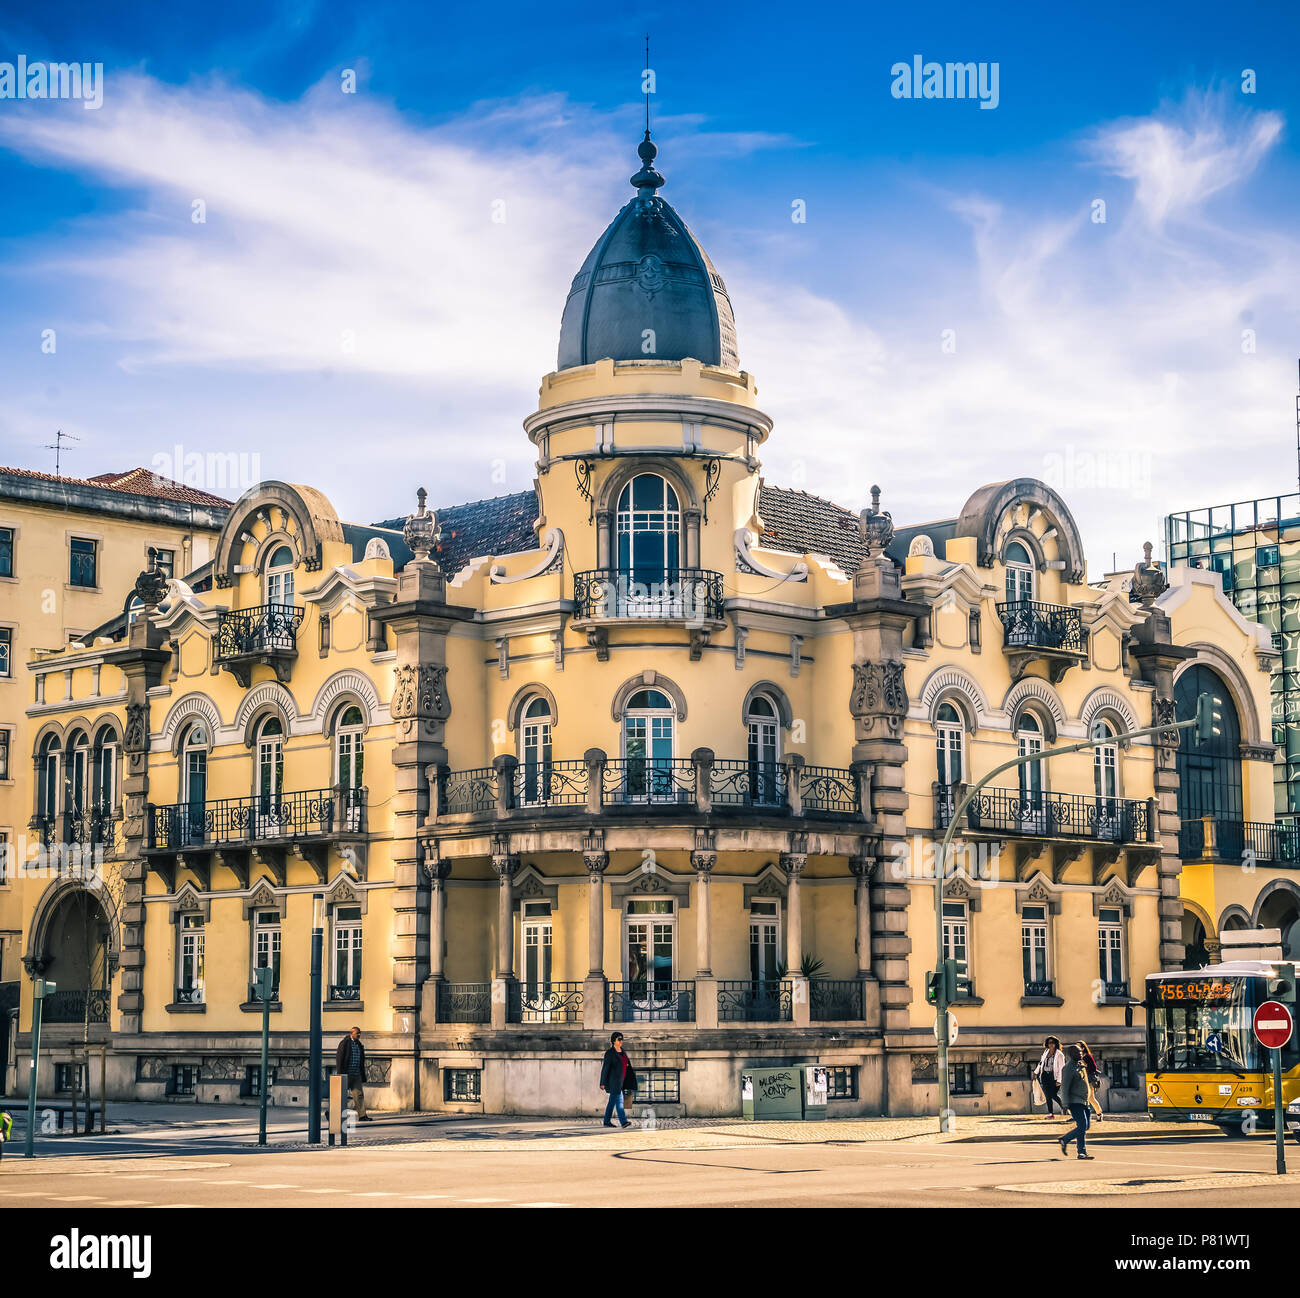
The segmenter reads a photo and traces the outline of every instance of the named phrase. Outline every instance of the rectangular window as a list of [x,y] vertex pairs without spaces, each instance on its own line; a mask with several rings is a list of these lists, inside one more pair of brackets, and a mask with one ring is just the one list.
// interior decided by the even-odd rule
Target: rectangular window
[[182,915],[181,920],[180,945],[180,960],[177,991],[178,1000],[190,1003],[202,1003],[204,983],[204,921],[202,915]]
[[1134,1085],[1134,1060],[1126,1058],[1114,1058],[1105,1060],[1102,1064],[1103,1070],[1113,1088],[1122,1089],[1132,1089]]
[[172,549],[156,548],[157,564],[160,570],[166,577],[171,578],[175,577],[174,566],[175,553]]
[[852,1100],[858,1098],[858,1068],[854,1066],[828,1068],[829,1078],[829,1087],[828,1098],[835,1100]]
[[0,677],[10,678],[12,674],[12,628],[6,627],[0,627]]
[[16,870],[16,865],[13,859],[11,838],[9,830],[0,830],[0,886],[6,886],[11,880]]
[[445,1099],[449,1101],[468,1102],[479,1102],[481,1098],[481,1069],[445,1069],[444,1073],[445,1085]]
[[950,1091],[951,1095],[974,1095],[979,1093],[976,1065],[972,1063],[959,1063],[949,1065]]
[[330,996],[335,999],[352,999],[347,993],[359,989],[361,976],[362,946],[362,923],[360,906],[339,906],[334,909],[334,952],[333,983]]
[[[244,1091],[245,1096],[261,1097],[261,1068],[258,1064],[246,1066],[246,1073]],[[271,1087],[275,1086],[277,1070],[275,1065],[270,1065],[267,1070],[268,1082]],[[323,1093],[328,1095],[328,1086]]]
[[278,996],[280,971],[281,941],[281,923],[279,913],[274,911],[261,911],[256,913],[254,927],[254,968],[270,967],[273,971],[273,995]]
[[0,780],[9,780],[10,776],[10,757],[11,731],[6,728],[0,727]]
[[674,1069],[646,1069],[636,1073],[635,1077],[636,1083],[635,1100],[642,1103],[678,1103],[680,1094],[679,1071]]
[[93,588],[97,587],[97,556],[98,542],[89,539],[72,538],[70,542],[70,561],[69,584],[76,587]]
[[1280,562],[1279,546],[1274,544],[1257,547],[1256,556],[1257,565],[1262,568],[1279,566]]
[[1048,930],[1047,907],[1039,905],[1025,905],[1022,910],[1022,963],[1026,996],[1050,996],[1052,992],[1050,980],[1048,954]]
[[14,577],[14,531],[11,527],[0,528],[0,577]]
[[1108,993],[1121,994],[1126,980],[1124,965],[1123,940],[1123,917],[1120,908],[1099,908],[1099,975]]
[[750,949],[751,979],[756,982],[775,981],[777,967],[780,961],[779,942],[779,903],[775,901],[761,901],[756,899],[751,903],[750,918]]
[[955,960],[958,965],[958,996],[970,996],[972,981],[970,974],[969,953],[969,915],[967,902],[943,902],[943,932],[944,958]]
[[198,1065],[177,1064],[172,1067],[171,1081],[168,1088],[168,1093],[175,1095],[191,1095],[195,1094],[199,1071]]
[[62,1062],[55,1065],[55,1091],[59,1093],[72,1093],[75,1089],[78,1094],[85,1095],[87,1091],[87,1080],[86,1065]]

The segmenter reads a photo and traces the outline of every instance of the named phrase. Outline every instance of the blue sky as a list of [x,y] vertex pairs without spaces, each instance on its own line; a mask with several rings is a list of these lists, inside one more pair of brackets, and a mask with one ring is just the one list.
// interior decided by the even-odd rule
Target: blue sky
[[[229,3],[217,9],[163,4],[67,4],[0,19],[0,60],[90,60],[105,64],[104,105],[0,101],[0,461],[48,469],[55,427],[76,434],[64,472],[87,475],[186,454],[256,454],[260,475],[315,482],[347,517],[365,521],[404,511],[418,484],[443,504],[529,486],[533,456],[519,426],[551,366],[567,282],[629,191],[640,112],[641,33],[650,30],[663,190],[700,237],[732,291],[742,358],[777,426],[764,454],[766,478],[861,507],[874,480],[900,523],[952,515],[980,483],[1024,474],[1061,487],[1083,527],[1093,573],[1132,562],[1165,511],[1295,488],[1294,396],[1300,340],[1295,121],[1300,84],[1289,69],[1298,21],[1289,5],[1159,5],[866,7],[337,4]],[[891,65],[922,58],[998,63],[999,105],[891,97]],[[356,70],[357,94],[341,93],[342,70]]]

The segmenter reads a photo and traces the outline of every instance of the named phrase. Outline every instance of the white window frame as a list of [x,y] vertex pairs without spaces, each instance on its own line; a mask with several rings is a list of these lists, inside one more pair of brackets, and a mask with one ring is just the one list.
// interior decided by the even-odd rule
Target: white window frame
[[[775,955],[774,964],[780,965],[782,946],[781,906],[778,900],[754,898],[751,902],[749,916],[750,950],[750,971],[751,981],[762,984],[770,980],[763,973],[762,951],[767,944],[764,940],[764,930],[770,930],[772,936],[771,943]],[[756,949],[759,956],[757,972],[754,965]],[[775,982],[775,972],[771,978]]]
[[[551,1021],[551,986],[554,981],[554,920],[552,903],[548,901],[526,901],[521,904],[520,927],[520,978],[524,1021]],[[528,969],[528,954],[531,949],[537,952],[537,976],[530,979]]]
[[279,978],[282,971],[282,917],[279,911],[259,907],[252,915],[252,966],[254,973],[250,980],[250,984],[254,983],[256,969],[269,966],[276,970],[273,982],[273,999],[279,999]]
[[552,720],[549,702],[541,694],[530,697],[520,715],[517,759],[521,773],[520,802],[524,805],[536,805],[546,800],[549,782],[547,774],[552,764]]
[[1014,547],[1027,557],[1023,560],[1004,557],[1004,565],[1006,572],[1006,599],[1008,603],[1034,602],[1036,595],[1036,570],[1031,553],[1026,545],[1019,541],[1011,541],[1007,547],[1006,553],[1008,557]]
[[[935,715],[936,749],[938,781],[944,787],[951,788],[965,779],[965,728],[959,709],[952,703],[945,701],[940,703]],[[944,709],[950,709],[957,720],[949,720],[942,716]]]
[[[643,926],[647,929],[647,946],[652,952],[656,939],[656,927],[667,927],[670,947],[669,982],[676,982],[678,971],[678,907],[675,898],[634,898],[627,899],[624,909],[620,958],[624,981],[629,988],[634,981],[630,967],[630,939],[633,929]],[[655,999],[652,993],[646,995],[643,1010],[649,1011]],[[667,905],[670,909],[664,912],[653,911],[649,907]],[[637,1011],[638,1002],[634,1001],[633,1018],[643,1017]],[[663,980],[657,979],[653,981],[646,979],[647,986],[659,985]]]
[[[1050,984],[1054,982],[1051,937],[1051,920],[1049,906],[1045,903],[1028,903],[1021,907],[1022,969],[1027,990],[1029,982],[1044,982]],[[1043,971],[1041,977],[1034,976],[1033,959],[1029,971],[1024,970],[1026,951],[1041,952]]]
[[[1103,987],[1111,983],[1126,984],[1128,980],[1128,969],[1126,951],[1126,931],[1125,916],[1122,907],[1103,906],[1098,908],[1098,932],[1099,974]],[[1111,977],[1109,957],[1118,957],[1119,977]],[[1115,919],[1106,918],[1113,914]]]
[[[264,603],[268,606],[293,607],[295,591],[295,572],[296,564],[292,547],[282,542],[276,546],[269,556],[264,574]],[[282,551],[289,555],[288,561],[275,561]]]
[[[344,986],[360,988],[364,959],[364,919],[360,906],[352,905],[337,905],[331,908],[332,936],[330,950],[330,987]],[[340,983],[338,976],[341,955],[349,981]]]
[[[205,957],[205,918],[200,914],[189,912],[178,916],[178,938],[177,947],[178,961],[176,986],[178,990],[187,987],[186,978],[187,966],[190,971],[190,981],[187,985],[196,992],[189,1003],[205,1003],[204,961]],[[197,964],[197,974],[193,970]]]
[[[973,985],[973,963],[971,949],[971,908],[966,900],[945,898],[942,902],[943,959],[963,959],[957,953],[959,944],[957,939],[960,934],[960,948],[965,951],[966,981],[967,987]],[[959,996],[963,990],[959,984]]]

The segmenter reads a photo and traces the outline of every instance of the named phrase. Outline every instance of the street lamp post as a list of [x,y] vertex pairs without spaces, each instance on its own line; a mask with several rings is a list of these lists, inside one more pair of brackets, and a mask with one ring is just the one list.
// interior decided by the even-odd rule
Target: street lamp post
[[29,1080],[28,1109],[24,1156],[30,1158],[34,1156],[34,1134],[36,1118],[37,1088],[37,1074],[43,1005],[44,997],[56,991],[56,984],[37,977],[34,983],[32,1046]]
[[979,792],[1000,774],[1032,762],[1096,747],[1100,743],[1111,743],[1140,736],[1164,733],[1196,727],[1196,740],[1198,744],[1213,737],[1217,724],[1211,696],[1204,693],[1198,696],[1196,715],[1191,719],[1135,729],[1018,757],[996,767],[970,788],[952,810],[936,863],[935,878],[936,967],[932,983],[936,1015],[939,1128],[941,1133],[950,1132],[951,1100],[948,1066],[949,1029],[949,1004],[955,980],[946,976],[949,962],[944,958],[943,921],[943,890],[948,872],[948,857],[953,835],[966,808]]
[[321,1074],[322,1064],[322,1021],[321,1016],[322,984],[323,922],[324,898],[323,893],[313,893],[313,923],[311,939],[310,968],[309,1101],[308,1128],[308,1144],[320,1143]]

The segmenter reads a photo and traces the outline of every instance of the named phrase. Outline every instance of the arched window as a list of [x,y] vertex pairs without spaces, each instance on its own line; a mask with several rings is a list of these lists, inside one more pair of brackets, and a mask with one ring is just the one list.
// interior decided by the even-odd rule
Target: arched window
[[751,799],[759,805],[777,805],[781,802],[780,783],[780,727],[777,709],[771,698],[763,694],[756,694],[750,702],[747,715],[749,782]]
[[90,771],[90,748],[88,736],[84,731],[78,730],[68,738],[66,753],[66,773],[65,809],[73,818],[79,818],[89,809],[88,786]]
[[525,804],[535,804],[545,800],[548,792],[552,755],[550,706],[545,698],[538,696],[530,700],[523,710],[519,730],[519,748],[518,757],[520,765],[521,799]]
[[282,803],[284,729],[279,717],[273,715],[266,718],[258,727],[256,747],[256,777],[258,834],[262,837],[276,837],[285,832],[284,822],[286,810]]
[[627,795],[632,797],[661,798],[671,799],[673,794],[672,767],[675,732],[675,711],[669,698],[661,691],[654,689],[642,689],[631,695],[624,713],[622,743]]
[[[1041,816],[1043,809],[1043,764],[1041,760],[1034,760],[1019,766],[1019,787],[1022,817],[1034,822]],[[1032,711],[1026,710],[1020,714],[1017,725],[1016,737],[1019,757],[1031,757],[1041,752],[1043,748],[1042,724]]]
[[349,705],[343,711],[337,723],[335,745],[336,752],[335,773],[336,783],[346,790],[360,789],[364,782],[364,753],[363,738],[365,727],[364,717],[359,706]]
[[58,737],[51,733],[41,742],[38,759],[38,816],[52,825],[59,811],[61,774],[61,746]]
[[1239,717],[1230,692],[1221,678],[1210,668],[1197,662],[1184,671],[1175,684],[1175,709],[1178,719],[1194,717],[1199,694],[1210,694],[1216,732],[1212,738],[1197,745],[1190,729],[1179,732],[1180,740],[1177,762],[1179,781],[1178,809],[1182,824],[1180,850],[1184,856],[1200,857],[1203,845],[1200,824],[1193,823],[1208,815],[1215,819],[1215,844],[1218,857],[1227,860],[1241,860],[1243,807]]
[[672,579],[680,563],[681,510],[676,492],[666,480],[655,474],[642,474],[633,478],[623,489],[619,498],[616,521],[617,566],[620,574],[627,574],[639,585],[660,586]]
[[203,722],[193,722],[185,731],[181,746],[181,797],[186,810],[182,830],[184,843],[200,843],[205,840],[207,753],[208,737]]
[[935,715],[938,783],[945,788],[951,788],[962,781],[964,769],[964,728],[960,714],[953,704],[946,702],[940,704]]
[[1093,724],[1091,738],[1101,740],[1093,749],[1094,782],[1096,795],[1102,799],[1114,799],[1118,797],[1118,750],[1114,728],[1107,720],[1101,719]]
[[272,553],[267,562],[265,574],[266,605],[292,606],[294,602],[294,557],[292,549],[286,545],[280,545]]
[[1006,548],[1004,558],[1006,573],[1006,600],[1011,603],[1028,602],[1034,600],[1034,586],[1035,570],[1030,554],[1021,542],[1012,542]]
[[102,814],[112,814],[116,803],[117,741],[116,734],[112,727],[104,725],[96,733],[92,755],[92,799],[94,808]]

